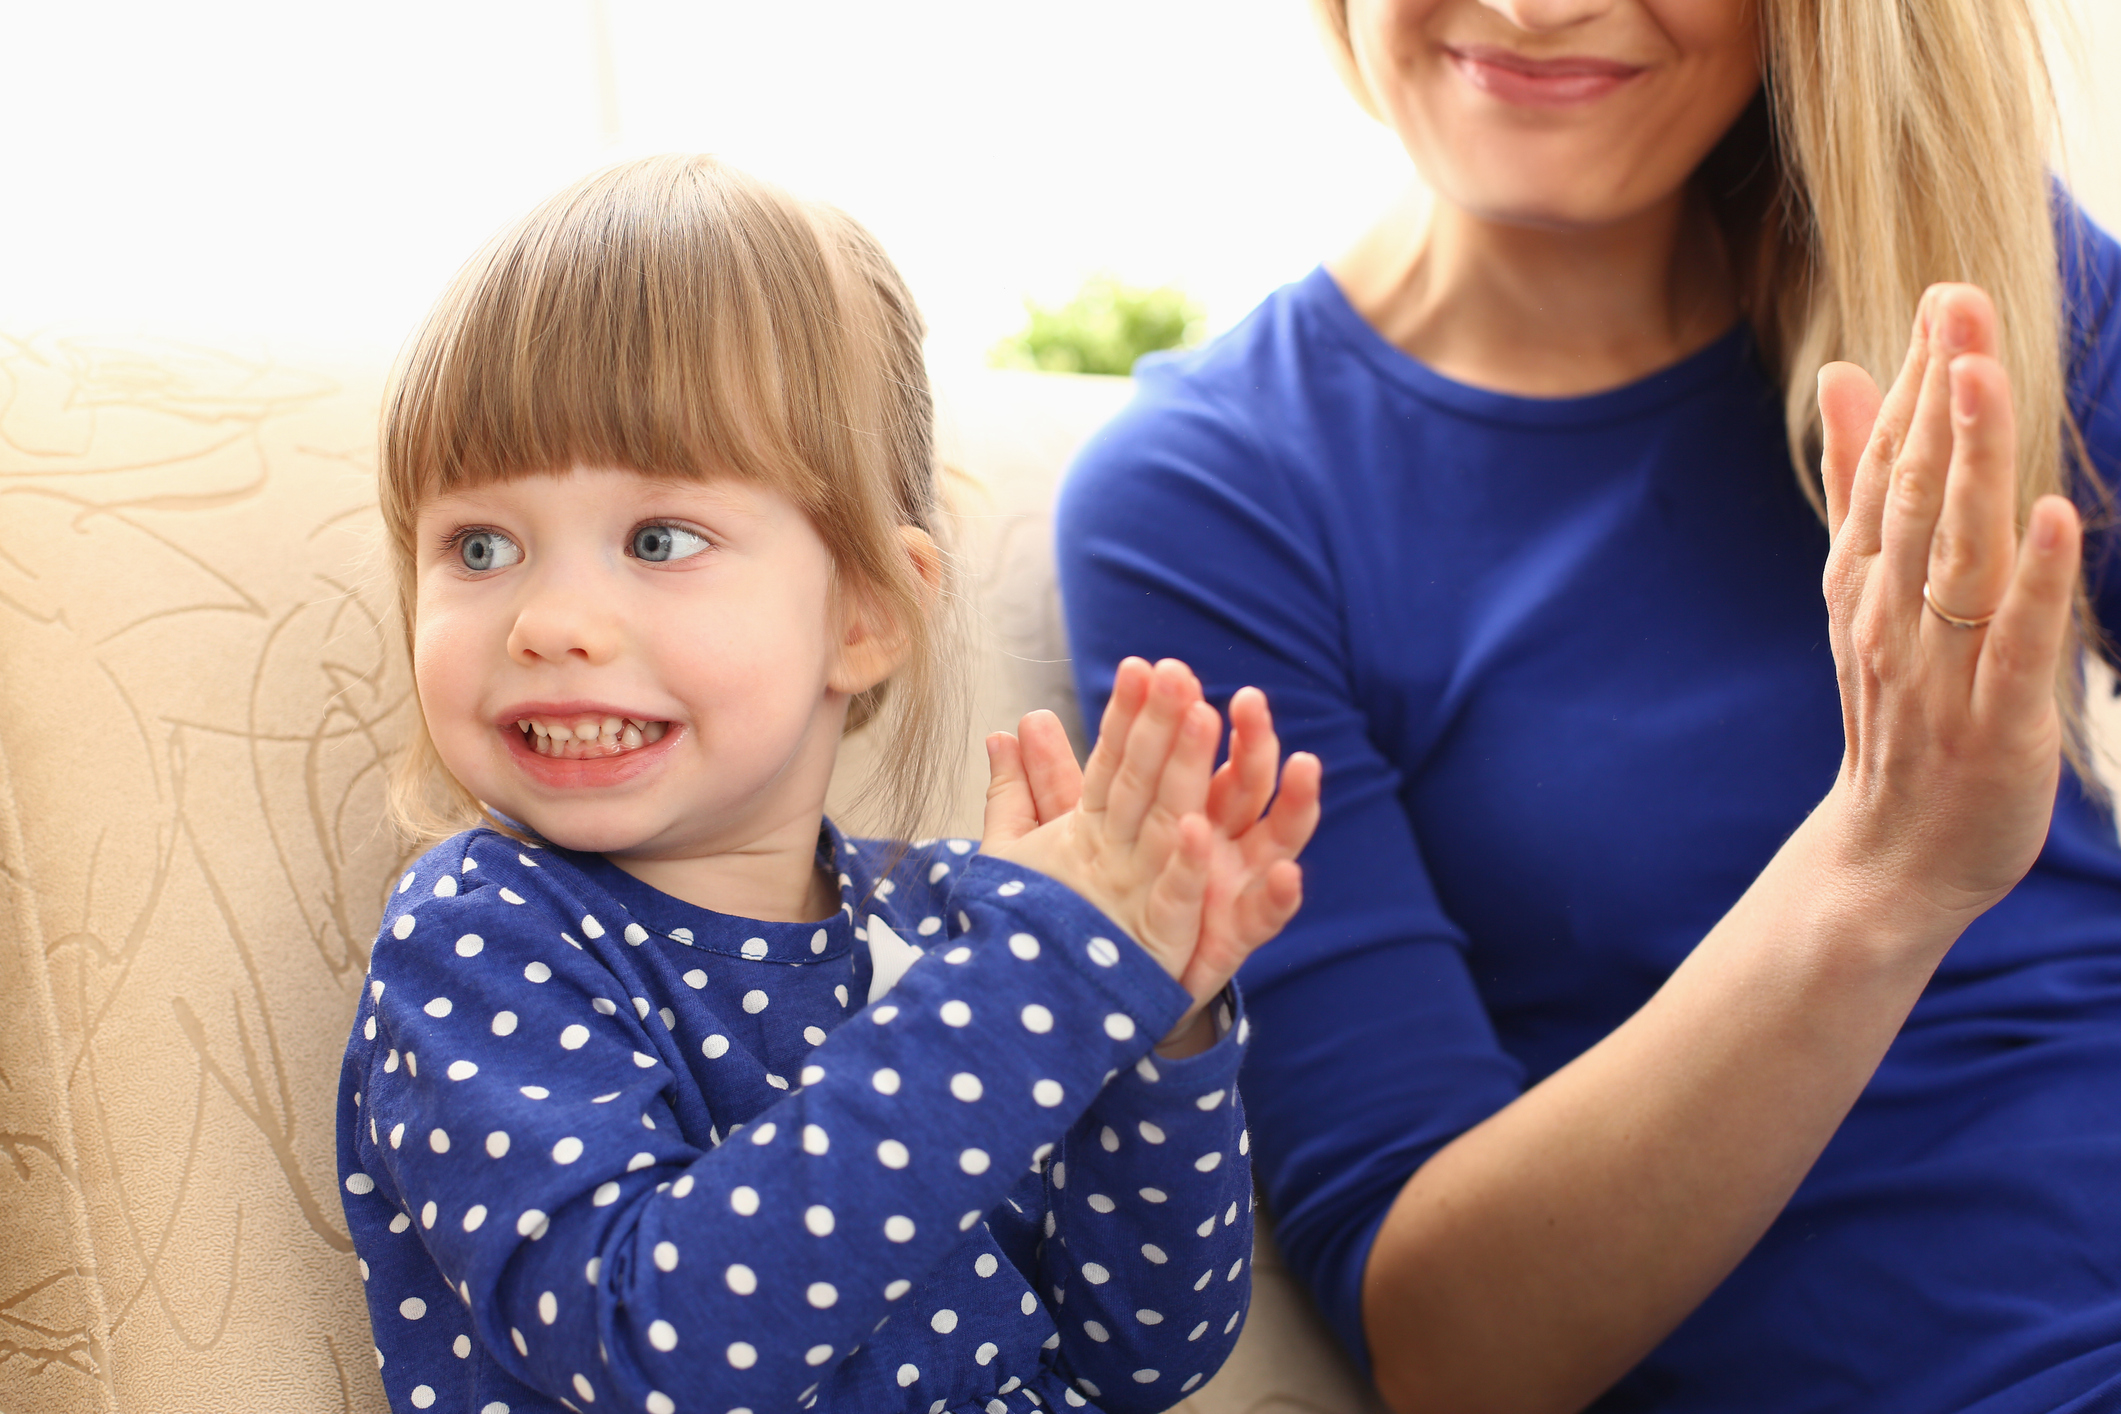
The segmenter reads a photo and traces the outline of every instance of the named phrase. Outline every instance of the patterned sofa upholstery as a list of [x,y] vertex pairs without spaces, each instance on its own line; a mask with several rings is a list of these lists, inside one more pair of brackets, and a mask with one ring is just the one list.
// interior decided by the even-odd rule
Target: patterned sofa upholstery
[[[0,1409],[10,1413],[382,1410],[359,1279],[335,1191],[330,1114],[336,1067],[386,886],[405,854],[382,821],[382,776],[409,714],[407,673],[380,573],[371,477],[381,361],[287,363],[208,347],[49,331],[0,340]],[[1046,539],[1052,487],[1074,446],[1126,396],[1124,381],[988,374],[950,386],[941,425],[983,632],[976,723],[981,731],[1071,699]],[[1225,1373],[1181,1407],[1193,1414],[1331,1414],[1377,1408],[1273,1256],[1262,1241],[1253,1320]],[[984,774],[974,734],[951,829],[976,829]]]

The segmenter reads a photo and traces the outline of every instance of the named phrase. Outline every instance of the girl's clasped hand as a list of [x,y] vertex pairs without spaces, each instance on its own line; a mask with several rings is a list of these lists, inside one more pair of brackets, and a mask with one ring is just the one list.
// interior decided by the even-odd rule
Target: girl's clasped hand
[[988,742],[992,770],[983,849],[1057,878],[1105,909],[1186,988],[1193,1004],[1160,1047],[1169,1055],[1192,1054],[1212,1042],[1202,1024],[1207,1004],[1227,984],[1250,951],[1279,933],[1301,903],[1301,874],[1293,861],[1317,823],[1321,764],[1308,752],[1291,755],[1277,787],[1278,745],[1264,693],[1244,688],[1232,698],[1230,757],[1213,770],[1222,724],[1189,668],[1173,659],[1155,666],[1133,657],[1120,663],[1087,772],[1079,770],[1058,719],[1049,711],[1029,714],[1016,737],[996,732]]
[[1202,1384],[1234,1343],[1249,1295],[1250,1147],[1235,1082],[1249,1028],[1231,976],[1298,908],[1301,851],[1318,819],[1319,762],[1299,753],[1284,766],[1264,695],[1236,693],[1228,763],[1215,767],[1223,723],[1183,663],[1125,663],[1086,773],[1050,712],[991,738],[986,842],[850,840],[821,813],[841,735],[854,723],[886,734],[880,792],[907,817],[954,754],[940,605],[948,600],[918,322],[891,266],[859,227],[704,159],[650,159],[592,178],[527,218],[462,275],[407,360],[387,421],[383,490],[424,729],[396,784],[402,819],[441,841],[402,876],[389,902],[341,1073],[338,1158],[384,1386],[395,1408],[485,1414],[596,1408],[715,1414],[787,1409],[1163,1410]]

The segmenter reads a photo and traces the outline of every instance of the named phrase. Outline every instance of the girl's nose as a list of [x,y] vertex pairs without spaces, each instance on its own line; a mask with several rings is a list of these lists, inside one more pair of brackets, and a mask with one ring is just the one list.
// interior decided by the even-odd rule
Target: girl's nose
[[1478,0],[1482,5],[1506,19],[1518,29],[1530,33],[1542,33],[1562,30],[1598,17],[1613,9],[1618,0]]
[[597,667],[611,661],[618,651],[622,636],[617,618],[599,606],[599,595],[571,591],[564,585],[537,586],[518,611],[506,644],[511,658],[522,665],[574,663]]

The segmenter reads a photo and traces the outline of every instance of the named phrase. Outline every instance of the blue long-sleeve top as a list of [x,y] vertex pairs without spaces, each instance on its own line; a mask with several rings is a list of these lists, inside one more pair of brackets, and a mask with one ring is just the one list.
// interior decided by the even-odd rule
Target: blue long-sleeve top
[[698,1414],[807,1409],[878,1411],[1162,1410],[1214,1372],[1233,1345],[1249,1298],[1250,1174],[1235,1072],[1249,1026],[1231,993],[1216,1007],[1219,1041],[1202,1055],[1167,1061],[1151,1049],[1189,1005],[1183,989],[1103,915],[1059,883],[945,840],[906,849],[843,838],[827,823],[818,860],[839,878],[842,909],[825,923],[759,923],[695,908],[637,881],[607,861],[474,830],[435,847],[405,875],[387,907],[342,1072],[337,1131],[343,1201],[366,1287],[382,1381],[394,1409],[496,1414],[562,1409]]
[[[1424,1160],[1606,1035],[1646,1001],[1750,883],[1835,779],[1844,739],[1820,577],[1829,540],[1790,471],[1778,392],[1742,328],[1640,383],[1588,397],[1539,401],[1475,389],[1436,375],[1380,338],[1322,270],[1281,291],[1205,351],[1143,364],[1137,399],[1084,450],[1064,486],[1056,533],[1067,621],[1088,720],[1095,721],[1122,655],[1175,656],[1195,666],[1218,703],[1246,683],[1268,692],[1283,742],[1324,761],[1324,817],[1307,852],[1304,909],[1242,972],[1257,1034],[1242,1077],[1278,1242],[1350,1349],[1363,1357],[1362,1271],[1386,1209]],[[1601,1410],[1908,1410],[2049,1410],[2097,1386],[2090,1408],[2121,1408],[2121,858],[2113,822],[2071,778],[2062,785],[2046,845],[2027,879],[1956,943],[1860,1100],[1771,1230],[1715,1294],[1595,1407]],[[2105,484],[2121,483],[2121,248],[2079,221],[2065,224],[2074,410]],[[2110,527],[2089,542],[2099,617],[2121,639],[2121,572]]]

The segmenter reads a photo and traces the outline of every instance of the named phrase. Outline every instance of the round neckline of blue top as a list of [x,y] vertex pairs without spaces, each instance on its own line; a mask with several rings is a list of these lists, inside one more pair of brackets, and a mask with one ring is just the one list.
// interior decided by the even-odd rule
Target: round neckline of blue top
[[1634,382],[1588,395],[1556,398],[1538,398],[1476,387],[1444,376],[1389,342],[1355,308],[1322,263],[1307,276],[1298,288],[1350,350],[1386,378],[1430,402],[1460,414],[1513,427],[1579,428],[1623,421],[1656,411],[1728,377],[1752,352],[1750,326],[1743,319],[1706,346]]
[[842,906],[826,920],[805,922],[766,921],[725,914],[681,900],[641,881],[601,855],[574,852],[547,843],[542,852],[563,860],[623,907],[630,921],[641,926],[652,940],[751,961],[806,965],[845,956],[856,945],[854,908],[862,901],[842,861],[850,848],[836,826],[828,819],[821,822],[817,860],[834,875]]

